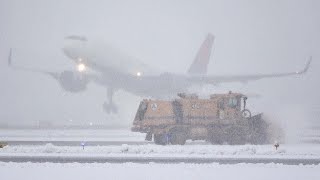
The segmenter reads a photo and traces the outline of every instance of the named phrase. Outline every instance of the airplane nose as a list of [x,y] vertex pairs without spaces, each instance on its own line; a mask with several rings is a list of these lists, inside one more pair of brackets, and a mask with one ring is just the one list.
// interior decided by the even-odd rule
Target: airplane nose
[[74,59],[74,57],[72,55],[70,48],[66,46],[65,45],[62,49],[63,53],[68,57],[72,59]]
[[76,59],[77,57],[76,58],[76,53],[75,53],[73,48],[71,48],[73,47],[67,44],[66,43],[62,49],[63,52],[68,58],[72,59]]

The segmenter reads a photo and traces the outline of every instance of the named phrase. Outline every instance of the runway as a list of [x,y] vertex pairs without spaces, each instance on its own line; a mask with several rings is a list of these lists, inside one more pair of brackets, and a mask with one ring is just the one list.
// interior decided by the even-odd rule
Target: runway
[[[303,165],[320,164],[320,146],[317,144],[281,144],[278,150],[275,150],[272,144],[264,145],[238,145],[234,146],[228,145],[215,145],[202,141],[189,141],[183,146],[176,145],[160,146],[144,140],[144,134],[137,133],[133,133],[127,130],[66,130],[62,131],[58,130],[5,130],[0,133],[1,136],[0,141],[8,143],[8,145],[0,150],[0,162],[14,162],[21,163],[25,162],[40,163],[44,162],[59,163],[138,163],[142,164],[151,163],[174,164],[181,163],[187,163],[206,164],[210,163],[229,164],[249,163],[256,164],[267,164],[271,163],[293,165],[305,164]],[[82,146],[84,143],[84,150]]]
[[93,141],[95,140],[87,141],[55,141],[57,140],[52,141],[48,140],[44,141],[16,141],[12,140],[14,141],[6,141],[7,144],[16,146],[17,145],[45,145],[49,143],[56,146],[79,146],[83,143],[85,143],[86,146],[98,146],[117,145],[127,144],[130,145],[138,145],[153,144],[153,142],[143,141],[101,141]]
[[266,164],[273,163],[277,164],[294,165],[316,165],[320,164],[320,158],[310,158],[306,159],[298,158],[241,158],[219,157],[128,157],[120,156],[116,157],[100,156],[95,156],[93,157],[87,156],[42,156],[14,155],[16,156],[0,156],[0,162],[17,162],[21,163],[25,162],[40,163],[48,162],[53,163],[144,163],[158,163],[165,164],[188,163],[202,164],[207,163],[232,164],[246,163],[257,164]]

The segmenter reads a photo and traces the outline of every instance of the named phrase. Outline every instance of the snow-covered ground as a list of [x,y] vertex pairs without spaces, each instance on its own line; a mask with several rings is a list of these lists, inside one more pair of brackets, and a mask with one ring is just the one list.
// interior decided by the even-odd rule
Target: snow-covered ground
[[[57,146],[49,143],[44,145],[10,145],[0,150],[0,156],[29,155],[27,156],[38,155],[81,156],[164,156],[168,157],[173,156],[182,156],[227,157],[275,157],[288,158],[292,157],[297,158],[320,158],[320,144],[280,144],[278,151],[271,145],[242,145],[238,146],[222,145],[213,145],[203,142],[193,142],[189,141],[186,145],[182,146],[176,145],[160,146],[152,144],[143,144],[144,140],[144,134],[140,133],[132,133],[129,129],[117,130],[105,130],[93,129],[87,130],[83,129],[73,130],[68,129],[56,130],[27,130],[20,129],[16,130],[0,130],[0,141],[52,141],[66,141],[66,144],[62,146]],[[114,145],[110,144],[106,145],[85,146],[84,150],[80,145],[80,142],[93,141],[119,141],[120,145]],[[71,146],[67,141],[78,141]],[[126,142],[134,142],[131,144],[126,144]]]
[[[0,141],[63,141],[97,141],[95,142],[104,141],[122,141],[131,142],[144,141],[145,137],[145,134],[136,132],[131,132],[129,127],[126,129],[0,129]],[[285,139],[290,143],[299,143],[303,142],[312,143],[320,143],[320,135],[319,128],[311,126],[314,128],[303,129],[303,135],[298,128],[292,132],[286,132],[288,137]],[[298,136],[299,138],[295,137]]]
[[281,145],[277,151],[272,145],[240,145],[236,146],[226,145],[202,145],[198,144],[192,145],[183,145],[185,146],[175,145],[161,146],[152,144],[140,145],[129,145],[125,144],[118,146],[113,145],[107,146],[87,146],[83,148],[80,146],[55,146],[51,144],[47,144],[45,145],[21,145],[7,146],[1,149],[0,150],[0,156],[19,156],[23,155],[32,156],[56,156],[54,155],[63,156],[111,156],[134,157],[147,157],[145,156],[154,157],[238,157],[263,158],[267,157],[288,158],[320,158],[320,145]]
[[146,134],[140,133],[131,132],[129,128],[127,129],[118,129],[114,130],[98,129],[0,129],[0,141],[144,141],[145,135]]
[[303,165],[294,166],[278,164],[247,164],[225,165],[220,165],[215,163],[211,164],[154,164],[156,163],[142,164],[127,163],[121,164],[111,164],[107,163],[101,164],[91,164],[69,163],[65,164],[45,163],[0,163],[0,171],[1,179],[20,180],[20,179],[29,180],[67,180],[74,179],[79,180],[102,179],[137,180],[147,180],[151,179],[155,180],[174,179],[192,180],[197,179],[210,180],[214,179],[229,180],[234,179],[241,180],[256,179],[263,180],[298,179],[318,180],[320,177],[320,165]]
[[[2,130],[0,132],[0,141],[116,141],[139,142],[136,144],[109,145],[107,146],[85,146],[84,149],[79,144],[75,146],[57,146],[49,143],[44,145],[8,145],[0,150],[0,157],[27,157],[31,158],[40,157],[62,157],[83,158],[117,157],[124,158],[128,157],[141,158],[159,158],[163,157],[176,158],[268,158],[290,159],[294,158],[299,159],[320,159],[320,144],[280,144],[278,151],[271,145],[242,145],[238,146],[222,145],[212,145],[202,142],[188,142],[185,146],[174,145],[162,146],[151,144],[138,144],[144,141],[144,134],[137,133],[133,133],[128,130]],[[155,179],[222,179],[226,180],[233,179],[264,179],[268,180],[273,179],[320,179],[320,165],[287,165],[279,163],[257,164],[249,164],[245,163],[235,164],[225,164],[209,163],[205,164],[179,163],[172,164],[150,163],[147,162],[141,164],[133,163],[37,163],[25,162],[21,163],[7,162],[0,162],[0,175],[1,179],[30,179],[34,180],[41,179],[53,180],[62,179],[128,179],[132,180]]]

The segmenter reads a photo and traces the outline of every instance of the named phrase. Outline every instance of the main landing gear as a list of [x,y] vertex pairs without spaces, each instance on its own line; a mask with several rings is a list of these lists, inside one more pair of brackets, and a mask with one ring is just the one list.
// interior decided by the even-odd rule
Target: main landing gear
[[114,93],[114,90],[112,89],[108,89],[107,92],[108,103],[107,101],[103,103],[103,109],[106,113],[110,114],[108,113],[115,113],[115,115],[118,111],[118,108],[117,107],[113,102],[112,98]]

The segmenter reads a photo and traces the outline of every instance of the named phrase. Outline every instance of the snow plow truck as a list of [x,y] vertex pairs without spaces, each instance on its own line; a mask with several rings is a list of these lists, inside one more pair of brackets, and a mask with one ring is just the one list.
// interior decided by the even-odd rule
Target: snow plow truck
[[250,111],[246,107],[247,96],[242,94],[229,92],[225,94],[213,94],[207,99],[200,99],[196,94],[188,94],[182,93],[178,94],[179,98],[172,100],[155,100],[145,99],[140,102],[131,130],[134,132],[146,133],[146,141],[152,141],[153,139],[155,144],[164,145],[168,144],[177,145],[184,145],[187,140],[204,140],[216,144],[228,144],[232,145],[239,144],[265,144],[272,143],[280,138],[281,130],[274,124],[263,119],[262,113],[252,115]]

